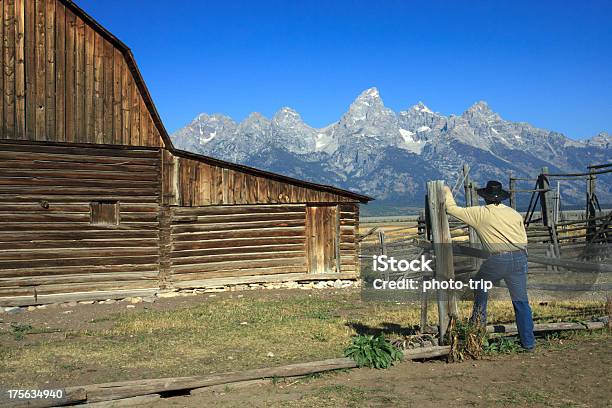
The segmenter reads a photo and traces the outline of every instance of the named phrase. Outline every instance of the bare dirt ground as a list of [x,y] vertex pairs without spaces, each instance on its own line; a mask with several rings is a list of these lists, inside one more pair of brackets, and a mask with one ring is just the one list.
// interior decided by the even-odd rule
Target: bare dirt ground
[[456,364],[447,364],[441,361],[417,362],[404,362],[388,370],[361,369],[325,375],[316,378],[271,382],[246,386],[229,386],[209,391],[199,392],[195,395],[167,398],[149,405],[156,408],[167,407],[356,407],[539,407],[612,407],[612,384],[610,373],[612,358],[610,336],[606,334],[572,336],[567,339],[551,339],[542,344],[537,353],[501,355],[477,361],[468,361]]

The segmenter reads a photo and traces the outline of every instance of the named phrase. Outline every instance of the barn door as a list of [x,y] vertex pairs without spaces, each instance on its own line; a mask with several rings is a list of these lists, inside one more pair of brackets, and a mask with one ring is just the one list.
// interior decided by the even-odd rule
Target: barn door
[[339,221],[338,219],[339,213],[337,206],[306,206],[306,232],[308,259],[308,269],[309,273],[331,273],[340,271],[339,248]]

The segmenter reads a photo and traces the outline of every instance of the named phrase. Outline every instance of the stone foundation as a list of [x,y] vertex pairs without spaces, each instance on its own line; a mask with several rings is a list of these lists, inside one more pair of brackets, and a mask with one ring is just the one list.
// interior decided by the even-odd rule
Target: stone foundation
[[291,281],[271,283],[257,283],[214,286],[203,288],[167,290],[161,290],[154,295],[150,296],[142,296],[128,297],[120,299],[88,300],[46,304],[35,306],[24,306],[0,307],[0,313],[7,313],[14,314],[23,312],[56,307],[65,308],[75,307],[79,305],[104,304],[113,304],[118,302],[127,303],[129,307],[133,307],[133,304],[142,303],[153,303],[159,298],[167,298],[185,296],[192,296],[204,294],[211,294],[223,292],[233,292],[254,290],[277,289],[299,289],[303,290],[324,289],[334,289],[357,288],[361,287],[361,281],[357,280],[343,279],[335,280],[307,281]]

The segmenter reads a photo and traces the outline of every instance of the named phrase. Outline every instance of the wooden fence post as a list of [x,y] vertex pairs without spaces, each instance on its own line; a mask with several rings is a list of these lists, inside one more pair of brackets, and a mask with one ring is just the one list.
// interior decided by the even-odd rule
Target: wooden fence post
[[385,234],[383,230],[379,231],[379,239],[380,249],[381,255],[386,255],[387,251],[386,252]]
[[550,189],[550,184],[548,178],[548,167],[543,167],[539,178],[538,189],[540,189],[541,199],[542,217],[544,225],[548,227],[552,244],[554,249],[554,257],[560,257],[560,251],[556,228],[556,224],[554,220],[554,206],[552,196],[552,192]]
[[[454,278],[454,272],[451,235],[445,206],[444,181],[438,180],[427,182],[428,202],[431,224],[432,241],[436,259],[434,277],[438,282],[447,281]],[[448,327],[450,322],[449,317],[456,318],[458,313],[455,293],[451,290],[438,290],[437,292],[439,323],[439,340],[440,344],[444,344]]]
[[464,164],[463,166],[464,186],[464,190],[465,196],[466,206],[472,206],[472,198],[470,192],[470,184],[469,173],[470,169],[468,164]]
[[[465,164],[463,165],[464,181],[464,186],[466,207],[478,206],[478,197],[476,193],[476,189],[472,187],[472,182],[469,177],[469,165]],[[470,247],[478,247],[480,242],[478,236],[476,232],[473,227],[468,227],[469,235],[469,239]],[[479,268],[482,262],[480,258],[474,257],[473,260],[474,268],[477,269]]]
[[[384,231],[380,230],[378,235],[379,235],[380,254],[382,255],[386,255],[387,254],[387,250],[385,240],[385,235]],[[390,273],[389,268],[385,273],[385,279],[389,281]]]
[[423,209],[419,211],[419,215],[417,221],[417,235],[424,239],[427,239],[426,232],[425,233],[427,226],[426,228],[425,209],[424,211]]
[[[421,290],[421,299],[420,328],[421,332],[424,332],[427,326],[428,318],[428,293]],[[426,210],[420,210],[418,220],[418,234],[423,240],[427,240],[428,233],[427,230]],[[425,277],[423,276],[421,284],[423,284]]]
[[516,210],[517,205],[516,200],[516,180],[513,176],[512,170],[511,172],[510,170],[509,181],[509,190],[510,196],[509,201],[510,207]]
[[612,294],[608,293],[607,297],[606,306],[606,313],[608,317],[607,329],[612,330]]
[[587,179],[587,188],[586,197],[587,201],[586,206],[587,232],[586,241],[590,242],[592,239],[596,230],[596,221],[593,220],[596,216],[595,200],[596,188],[596,176],[592,173],[596,170],[593,168],[589,168],[589,175]]
[[471,181],[470,185],[471,205],[474,206],[478,206],[479,204],[479,197],[477,193],[477,189],[478,187],[476,182],[472,181]]

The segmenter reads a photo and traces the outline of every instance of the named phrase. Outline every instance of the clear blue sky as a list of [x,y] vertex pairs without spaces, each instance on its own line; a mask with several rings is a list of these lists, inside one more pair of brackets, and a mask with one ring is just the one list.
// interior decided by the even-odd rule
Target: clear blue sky
[[386,105],[395,110],[404,109],[421,100],[434,110],[446,114],[462,112],[475,101],[485,100],[505,118],[563,132],[573,138],[583,138],[605,130],[612,133],[612,1],[405,1],[287,0],[283,1],[235,0],[178,0],[173,2],[152,0],[76,0],[79,5],[128,45],[132,50],[167,128],[171,132],[184,125],[200,112],[227,114],[239,121],[255,110],[269,117],[282,106],[290,106],[299,111],[306,122],[314,126],[324,126],[338,119],[362,89],[378,86]]

